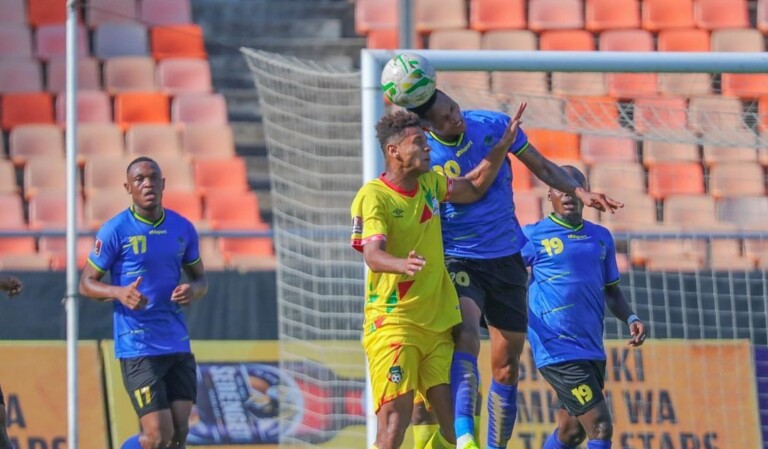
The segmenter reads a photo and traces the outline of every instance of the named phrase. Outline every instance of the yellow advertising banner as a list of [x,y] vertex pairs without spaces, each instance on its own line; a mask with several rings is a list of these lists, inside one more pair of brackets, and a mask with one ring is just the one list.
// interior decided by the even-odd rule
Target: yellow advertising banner
[[[0,382],[5,396],[7,416],[7,429],[15,449],[65,449],[67,445],[67,354],[65,342],[32,342],[6,341],[0,343]],[[103,391],[101,377],[101,365],[97,342],[80,342],[78,349],[78,369],[79,449],[104,449],[108,443]]]

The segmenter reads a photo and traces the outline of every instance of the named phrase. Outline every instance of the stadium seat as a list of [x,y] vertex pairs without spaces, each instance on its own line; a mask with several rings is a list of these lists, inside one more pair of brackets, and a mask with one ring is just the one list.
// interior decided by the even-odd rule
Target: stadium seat
[[714,30],[711,34],[711,43],[710,47],[712,52],[762,52],[766,49],[764,38],[760,31],[750,28],[743,29],[728,29]]
[[107,91],[112,94],[130,91],[138,91],[149,92],[157,89],[156,78],[156,66],[154,61],[151,57],[131,56],[109,58],[104,64],[104,84]]
[[[621,191],[620,200],[624,203],[624,207],[615,213],[601,213],[601,224],[613,231],[658,231],[664,228],[657,220],[657,212],[655,200],[641,191]],[[596,188],[593,180],[590,183],[592,189],[596,191],[607,192],[616,192],[614,185],[614,190],[604,190]]]
[[515,215],[522,226],[534,223],[538,221],[543,217],[542,204],[542,196],[536,191],[529,190],[527,191],[518,191],[514,192]]
[[[62,230],[66,229],[67,221],[67,194],[64,188],[59,190],[44,190],[39,192],[29,200],[29,228],[33,230]],[[78,227],[83,227],[83,202],[82,197],[78,196],[76,209],[78,213],[77,222]]]
[[[546,72],[518,72],[496,71],[491,73],[491,91],[501,93],[509,93],[544,94],[549,92]],[[480,47],[485,50],[517,50],[532,51],[537,50],[536,35],[528,30],[498,30],[494,31],[488,31],[483,34]],[[535,103],[531,102],[529,107]]]
[[258,201],[256,194],[250,191],[241,191],[237,192],[229,191],[220,191],[216,192],[208,192],[205,196],[205,218],[212,229],[221,230],[249,230],[262,223]]
[[127,131],[125,136],[126,144],[126,156],[130,158],[145,156],[153,158],[182,158],[179,132],[176,126],[169,124],[138,124],[133,126]]
[[149,92],[126,92],[115,96],[114,107],[115,122],[125,129],[133,124],[142,123],[166,123],[170,122],[169,100],[168,96],[163,93]]
[[366,35],[373,31],[378,31],[393,30],[397,33],[399,13],[399,0],[356,0],[354,4],[355,8],[355,30],[358,35]]
[[39,27],[48,24],[65,24],[67,14],[66,5],[66,0],[27,0],[27,12],[30,25],[34,27]]
[[758,269],[765,271],[768,270],[768,240],[762,239],[763,240],[751,239],[744,239],[744,253],[747,258],[755,262]]
[[666,29],[659,32],[657,38],[657,45],[658,51],[696,52],[708,52],[711,48],[711,39],[709,31],[699,29],[688,28],[684,29]]
[[[15,249],[10,252],[5,244],[6,240],[16,241],[20,239],[0,239],[0,270],[7,271],[46,271],[50,269],[50,256],[34,252],[34,238],[22,238],[21,240],[29,239],[32,244],[31,252],[27,253],[27,244],[24,245],[22,251],[26,251],[23,253],[14,253]],[[15,244],[12,247],[17,248]]]
[[121,129],[113,123],[107,124],[80,124],[77,129],[78,137],[78,158],[81,165],[86,164],[89,159],[93,157],[105,157],[122,158],[124,151],[124,138]]
[[672,240],[648,240],[632,239],[629,246],[630,250],[630,258],[633,264],[643,266],[649,271],[695,272],[702,270],[706,266],[707,246],[705,240],[692,240],[688,239]]
[[[618,98],[631,98],[644,95],[652,95],[656,93],[657,87],[657,75],[653,73],[607,73],[606,78],[609,94]],[[599,50],[604,51],[637,51],[650,52],[654,50],[653,36],[649,31],[636,29],[638,30],[608,30],[601,33],[599,39]]]
[[575,30],[557,30],[545,31],[540,34],[539,43],[539,49],[545,51],[592,51],[596,50],[595,42],[592,34],[585,30],[581,29]]
[[210,65],[207,60],[197,59],[178,59],[174,58],[160,61],[157,66],[157,78],[160,90],[164,91],[172,95],[183,93],[207,93],[212,90],[211,73]]
[[104,24],[123,23],[136,24],[138,16],[138,5],[136,0],[89,0],[86,16],[87,25],[91,28],[95,28]]
[[171,118],[174,123],[185,123],[212,124],[221,125],[228,124],[228,117],[226,101],[222,94],[209,94],[192,93],[188,94],[181,94],[174,97],[171,106]]
[[611,29],[617,29],[638,28],[640,25],[640,8],[637,0],[586,0],[585,5],[585,28],[590,31],[595,32]]
[[203,210],[201,197],[197,192],[185,190],[178,190],[166,188],[162,197],[163,207],[178,213],[193,223],[198,230],[207,226],[203,219]]
[[710,167],[721,163],[740,162],[748,162],[752,163],[757,162],[757,153],[754,146],[725,146],[703,145],[703,159],[705,166]]
[[682,28],[692,28],[695,26],[693,18],[693,0],[642,0],[642,28],[651,31],[656,32],[664,30]]
[[[38,28],[35,34],[35,44],[36,56],[40,59],[46,61],[52,58],[59,57],[64,57],[66,54],[66,30],[64,24],[53,24],[49,25],[43,25]],[[89,56],[88,40],[87,31],[83,25],[78,25],[77,48],[77,53],[78,57],[85,57]]]
[[[126,192],[124,188],[120,189],[108,190],[97,190],[92,192],[86,199],[84,206],[84,217],[86,227],[90,229],[97,229],[105,222],[129,207],[131,203],[131,198]],[[123,168],[122,179],[125,180],[125,168]]]
[[199,237],[199,248],[200,256],[204,264],[206,272],[213,271],[222,271],[226,269],[226,263],[219,247],[219,243],[217,238],[209,237]]
[[0,214],[0,229],[7,230],[22,230],[28,228],[24,216],[23,202],[19,194],[13,193],[5,193],[0,195],[0,207],[3,211],[3,214]]
[[470,0],[470,20],[469,27],[475,30],[485,32],[492,30],[499,30],[522,29],[526,28],[526,19],[525,10],[526,2],[523,0]]
[[[559,95],[579,95],[602,96],[607,94],[607,89],[604,73],[599,73],[552,72],[552,93]],[[539,49],[546,51],[595,51],[595,43],[592,34],[585,30],[562,30],[546,31],[540,34]]]
[[757,0],[756,25],[757,29],[764,33],[768,33],[768,1],[764,0]]
[[710,252],[713,256],[709,258],[709,268],[714,271],[732,272],[739,271],[750,271],[755,269],[755,260],[745,254],[742,250],[742,245],[740,240],[732,239],[712,239],[710,243]]
[[[161,169],[163,177],[165,180],[165,189],[171,191],[195,192],[197,188],[192,171],[192,165],[188,159],[184,157],[175,156],[171,157],[164,155],[157,155],[152,157],[157,163]],[[130,161],[136,158],[131,154],[127,159]]]
[[413,0],[413,20],[416,31],[423,33],[428,33],[440,29],[462,29],[467,27],[467,14],[465,0]]
[[655,137],[662,138],[668,138],[673,137],[678,138],[694,137],[687,127],[687,102],[685,98],[668,96],[669,97],[659,97],[637,98],[634,104],[633,118],[635,131],[647,138]]
[[597,136],[589,135],[581,135],[580,150],[581,160],[588,165],[603,162],[637,162],[637,152],[634,140],[630,138]]
[[190,0],[141,0],[140,17],[141,22],[153,26],[176,25],[192,23],[192,17]]
[[[15,166],[9,159],[0,159],[0,196],[8,194],[14,194],[18,193],[20,189],[16,182]],[[1,147],[0,151],[2,151]]]
[[596,162],[591,165],[589,172],[589,183],[592,190],[603,192],[615,191],[645,193],[645,174],[642,167],[639,163],[619,162]]
[[148,30],[144,25],[136,23],[105,23],[96,27],[93,35],[94,55],[103,60],[116,57],[127,56],[149,56]]
[[246,168],[244,160],[239,157],[229,159],[212,159],[196,160],[194,163],[194,174],[195,184],[200,192],[206,196],[212,192],[222,191],[238,193],[248,191],[248,182]]
[[[446,30],[435,30],[429,37],[429,48],[441,50],[479,50],[481,47],[481,33],[477,31],[469,29],[456,30],[448,29]],[[480,91],[485,91],[489,90],[489,77],[487,72],[438,72],[438,84],[446,86],[455,86]]]
[[654,38],[652,34],[646,30],[636,29],[621,29],[617,30],[607,30],[600,33],[599,38],[599,43],[598,47],[600,51],[633,51],[650,52],[654,51]]
[[0,57],[5,58],[31,58],[33,55],[32,35],[30,29],[24,24],[18,24],[0,23]]
[[43,84],[40,64],[37,60],[29,58],[9,58],[7,59],[0,59],[0,88],[0,94],[11,93],[39,91],[43,90]]
[[528,28],[536,32],[557,29],[580,29],[584,28],[583,8],[581,0],[530,0],[528,4]]
[[203,31],[198,25],[190,24],[184,25],[162,26],[155,26],[150,29],[150,39],[152,54],[155,59],[159,60],[169,58],[206,58],[207,54],[205,50],[203,39]]
[[699,97],[690,99],[689,104],[689,127],[694,131],[700,133],[711,133],[715,134],[719,133],[737,131],[747,131],[747,128],[742,119],[742,104],[740,100],[736,98],[732,98],[715,96]]
[[616,130],[620,129],[618,104],[614,98],[610,97],[583,97],[571,96],[566,99],[565,108],[566,123],[570,126],[578,129],[593,130]]
[[[65,238],[53,237],[42,237],[39,241],[39,253],[50,258],[50,269],[56,271],[65,270],[67,265],[66,242]],[[81,237],[77,239],[76,248],[76,258],[78,269],[82,269],[87,262],[90,253],[93,247],[93,239],[88,237]]]
[[713,197],[705,194],[701,195],[698,194],[694,195],[685,194],[681,195],[670,195],[664,200],[663,207],[663,211],[664,223],[677,227],[685,231],[723,231],[736,229],[734,225],[730,223],[720,221],[717,215],[716,203]]
[[235,145],[233,132],[231,127],[227,125],[203,125],[188,124],[182,130],[181,138],[183,153],[195,159],[227,159],[235,157]]
[[66,166],[65,159],[60,156],[57,158],[48,157],[44,158],[35,158],[29,159],[24,167],[24,195],[27,200],[30,200],[42,192],[65,192],[67,185]]
[[743,228],[752,229],[768,230],[768,224],[765,219],[768,215],[768,197],[764,196],[754,196],[750,197],[727,197],[718,199],[718,215],[720,220],[734,223]]
[[[78,90],[77,95],[77,117],[78,123],[112,123],[112,107],[110,98],[104,91],[98,90]],[[66,123],[66,94],[60,93],[56,99],[56,121],[61,124]]]
[[[366,34],[367,43],[366,47],[373,49],[398,49],[402,47],[399,43],[399,28],[388,28],[386,29],[376,29],[368,31]],[[415,34],[412,39],[412,48],[419,49],[423,48],[422,38]]]
[[733,162],[731,163],[724,163],[713,166],[710,171],[709,182],[709,186],[710,194],[716,198],[744,196],[747,197],[754,196],[765,195],[765,175],[762,167],[757,162]]
[[119,191],[125,192],[124,187],[126,180],[126,172],[127,166],[130,161],[127,157],[120,156],[100,155],[92,155],[86,160],[83,171],[84,191],[85,196],[89,197],[100,191],[110,191],[114,192]]
[[50,95],[42,92],[33,92],[31,93],[18,93],[4,94],[0,100],[0,111],[2,114],[2,128],[7,131],[16,126],[27,124],[54,124],[53,107],[53,102]]
[[528,168],[516,157],[510,154],[508,157],[512,172],[512,187],[514,192],[518,192],[531,190],[532,186],[532,174]]
[[[658,78],[658,88],[660,93],[672,95],[691,96],[707,95],[711,93],[711,75],[707,73],[659,73]],[[671,29],[659,31],[657,42],[658,51],[665,51],[706,52],[710,51],[710,37],[708,31],[696,29]]]
[[530,143],[547,158],[561,159],[566,160],[580,160],[579,149],[579,144],[580,134],[562,131],[531,128],[525,130]]
[[[276,268],[276,263],[272,241],[270,237],[254,238],[237,238],[223,237],[219,239],[220,249],[228,265],[240,271],[272,271]],[[256,229],[263,232],[269,231],[269,225],[263,224]]]
[[26,0],[3,0],[0,4],[0,24],[22,24],[26,26],[27,22],[26,7]]
[[16,127],[10,132],[9,139],[9,156],[16,166],[21,166],[25,164],[31,159],[56,160],[63,159],[64,155],[64,138],[62,129],[57,125],[41,124],[39,125],[21,125]]
[[[101,80],[100,67],[98,61],[94,58],[83,57],[78,59],[78,90],[101,90]],[[46,69],[47,91],[53,93],[60,93],[66,91],[66,58],[59,57],[50,59],[46,65]]]
[[694,162],[698,163],[700,159],[698,147],[694,144],[653,140],[648,140],[643,142],[643,148],[642,152],[643,158],[643,163],[646,167],[673,162]]
[[758,129],[765,135],[766,131],[768,131],[768,96],[761,96],[758,100]]
[[688,162],[667,162],[665,163],[658,163],[649,167],[648,172],[648,192],[650,196],[656,199],[663,199],[672,194],[701,194],[705,193],[704,184],[703,169],[700,163]]
[[756,99],[763,95],[768,94],[768,74],[761,73],[749,74],[723,73],[721,76],[721,89],[722,95],[737,97],[749,100]]
[[750,28],[747,0],[695,0],[694,5],[694,20],[696,27],[709,30],[727,28]]

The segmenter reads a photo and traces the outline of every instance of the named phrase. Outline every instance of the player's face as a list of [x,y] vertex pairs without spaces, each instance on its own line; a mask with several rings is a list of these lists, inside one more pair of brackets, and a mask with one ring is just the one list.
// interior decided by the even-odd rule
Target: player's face
[[578,198],[567,193],[561,192],[553,188],[551,188],[549,192],[549,197],[553,207],[554,212],[563,218],[580,217],[584,206],[582,201],[578,199]]
[[423,130],[418,127],[407,128],[404,132],[404,137],[397,143],[393,144],[390,153],[395,159],[404,171],[414,171],[420,173],[427,173],[430,169],[430,148],[427,143]]
[[151,209],[161,206],[162,194],[164,187],[164,180],[160,168],[155,164],[147,161],[143,161],[135,164],[131,167],[127,175],[126,189],[132,197],[134,204],[143,209]]
[[426,117],[430,123],[431,131],[442,137],[455,137],[464,132],[466,128],[466,124],[461,114],[461,110],[458,104],[450,97],[442,92],[438,92],[435,103],[429,111]]

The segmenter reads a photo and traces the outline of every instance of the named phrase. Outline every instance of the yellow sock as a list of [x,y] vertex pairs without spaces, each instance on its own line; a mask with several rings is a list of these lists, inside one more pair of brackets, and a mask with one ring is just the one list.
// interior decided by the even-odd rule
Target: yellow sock
[[448,442],[442,435],[438,428],[427,443],[424,449],[455,449],[456,445]]
[[474,416],[474,433],[475,441],[480,441],[480,437],[481,427],[480,429],[481,418],[479,415],[475,415],[477,416]]
[[414,449],[426,449],[428,442],[433,435],[439,428],[438,424],[415,424],[411,427],[413,428],[414,445]]

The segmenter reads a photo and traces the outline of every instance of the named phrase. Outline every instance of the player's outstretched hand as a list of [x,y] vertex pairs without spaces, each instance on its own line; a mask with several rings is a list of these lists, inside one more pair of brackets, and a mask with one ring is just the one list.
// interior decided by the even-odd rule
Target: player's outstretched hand
[[121,296],[117,298],[123,305],[131,310],[139,310],[144,308],[149,300],[138,290],[143,278],[140,275],[134,282],[122,288]]
[[413,276],[417,272],[421,271],[424,266],[426,262],[424,258],[416,253],[415,251],[411,251],[408,256],[405,260],[405,266],[403,270],[403,273],[409,276]]
[[639,321],[634,321],[629,325],[631,338],[628,342],[629,346],[637,347],[643,345],[646,339],[647,335],[646,327],[643,322],[638,320]]
[[6,292],[9,297],[14,296],[18,294],[22,291],[23,286],[20,280],[14,276],[6,275],[0,275],[0,290]]
[[499,142],[503,146],[506,148],[510,147],[514,142],[517,136],[518,131],[522,122],[522,116],[527,106],[527,102],[522,102],[519,106],[514,116],[511,118],[510,123]]
[[575,194],[584,204],[586,206],[595,208],[602,212],[609,212],[614,213],[617,208],[623,208],[623,203],[617,201],[601,193],[588,191],[582,188],[576,188]]
[[177,285],[177,287],[173,290],[171,297],[171,301],[181,305],[186,305],[190,303],[193,299],[193,295],[191,287],[188,283]]

